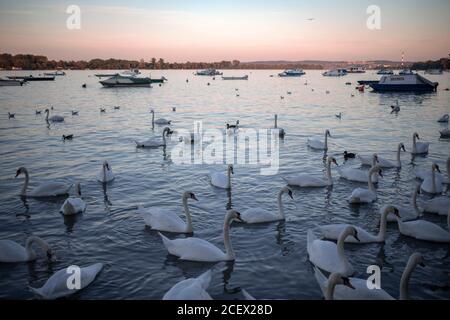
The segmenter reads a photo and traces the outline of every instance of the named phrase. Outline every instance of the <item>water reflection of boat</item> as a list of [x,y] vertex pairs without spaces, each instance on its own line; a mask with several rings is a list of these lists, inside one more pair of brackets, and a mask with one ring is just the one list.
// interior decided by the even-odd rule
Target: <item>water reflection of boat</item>
[[438,84],[437,82],[433,82],[417,74],[407,74],[405,75],[396,75],[384,76],[377,82],[368,84],[376,91],[379,92],[429,92],[436,91]]

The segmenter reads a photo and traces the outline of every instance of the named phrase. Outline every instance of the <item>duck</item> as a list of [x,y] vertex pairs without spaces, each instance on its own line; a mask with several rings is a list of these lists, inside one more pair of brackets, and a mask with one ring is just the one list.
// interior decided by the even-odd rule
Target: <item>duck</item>
[[72,110],[71,112],[72,116],[76,116],[80,114],[79,113],[78,111]]
[[326,129],[325,134],[324,142],[316,138],[308,138],[307,140],[307,144],[310,148],[318,150],[328,150],[328,137],[332,138],[329,130],[327,130]]
[[212,278],[211,269],[201,275],[195,278],[191,278],[181,281],[176,284],[163,296],[162,300],[213,300],[206,290],[209,286]]
[[15,114],[8,112],[8,119],[10,119],[15,118]]
[[26,197],[53,197],[64,196],[68,195],[69,191],[73,185],[71,184],[69,185],[65,183],[59,182],[48,182],[42,183],[35,187],[35,188],[28,192],[27,191],[29,183],[29,175],[28,170],[24,167],[20,167],[16,172],[16,179],[19,175],[24,174],[25,176],[25,181],[22,188],[20,195]]
[[392,108],[391,114],[394,113],[398,113],[400,111],[400,107],[397,99],[396,101],[396,105],[394,106],[395,105],[391,105],[391,110]]
[[444,114],[442,117],[437,120],[437,122],[442,123],[448,123],[449,121],[449,114]]
[[106,113],[106,109],[104,108],[100,108],[100,113]]
[[227,165],[227,175],[221,172],[216,172],[210,175],[210,181],[212,185],[218,188],[227,189],[231,189],[231,174],[234,174],[234,169],[232,164]]
[[413,134],[413,139],[412,154],[418,155],[423,154],[427,154],[429,149],[429,143],[427,142],[419,142],[415,141],[420,139],[418,134],[417,132]]
[[144,218],[145,224],[153,230],[176,233],[193,233],[193,229],[192,220],[190,212],[188,205],[188,199],[198,201],[194,193],[187,191],[182,194],[182,204],[186,218],[186,222],[181,219],[175,212],[166,208],[157,207],[153,206],[149,208],[143,208],[141,205],[138,209],[138,213]]
[[155,113],[153,109],[150,110],[150,111],[152,115],[152,125],[156,124],[159,125],[170,125],[172,121],[164,118],[159,118],[155,120]]
[[26,242],[24,247],[16,242],[11,240],[7,239],[0,240],[0,263],[12,263],[33,261],[37,259],[37,255],[32,246],[35,242],[46,254],[49,260],[53,260],[55,256],[52,250],[46,241],[37,236],[32,235],[27,238]]
[[292,190],[287,187],[283,187],[278,193],[277,199],[278,207],[278,212],[269,210],[262,208],[254,207],[246,210],[241,213],[241,217],[243,221],[247,224],[265,223],[270,222],[281,221],[285,220],[285,215],[282,203],[282,195],[287,194],[293,200]]
[[425,220],[420,219],[409,221],[403,221],[398,216],[397,219],[398,226],[400,234],[420,240],[439,243],[450,243],[450,209],[447,213],[447,223],[448,231],[442,228],[436,224]]
[[63,141],[68,140],[73,140],[74,135],[72,134],[68,134],[70,135],[63,135],[62,137]]
[[82,88],[87,88],[87,84],[85,82],[82,86]]
[[326,163],[326,178],[317,177],[307,173],[290,176],[283,178],[288,185],[307,188],[308,187],[320,187],[331,186],[333,183],[331,173],[331,162],[338,166],[338,164],[334,157],[328,156]]
[[274,120],[274,129],[279,131],[278,132],[279,137],[284,137],[285,135],[285,130],[283,128],[279,128],[277,123],[278,117],[277,113],[276,115],[275,113]]
[[368,178],[368,189],[364,188],[358,188],[354,189],[348,200],[350,204],[357,204],[370,203],[376,201],[377,197],[376,190],[373,184],[372,178],[373,174],[377,174],[381,177],[383,177],[381,168],[377,165],[369,169]]
[[346,151],[344,151],[343,156],[344,156],[344,160],[353,159],[357,156],[356,155],[355,153],[351,153]]
[[[382,289],[370,289],[367,285],[367,279],[363,279],[351,277],[347,278],[338,273],[331,274],[328,279],[323,274],[316,266],[314,269],[316,281],[317,281],[326,300],[396,300],[391,295]],[[409,258],[401,277],[399,290],[400,292],[400,300],[405,300],[409,299],[408,287],[410,278],[417,265],[425,267],[421,253],[413,253]]]
[[60,209],[60,213],[67,216],[69,215],[73,215],[86,212],[85,211],[87,206],[85,201],[81,198],[81,187],[80,183],[76,183],[75,186],[75,196],[73,197],[68,197],[63,204]]
[[339,119],[343,118],[342,117],[342,112],[338,113],[340,114],[335,114],[335,117]]
[[435,172],[436,171],[440,173],[441,173],[439,167],[436,163],[433,163],[432,166],[431,175],[427,176],[423,181],[421,185],[421,190],[427,193],[432,194],[441,194],[443,191],[443,179],[439,177],[436,177]]
[[[351,181],[363,183],[367,183],[370,170],[367,170],[349,167],[343,166],[345,167],[339,167],[338,170],[340,177],[349,181]],[[378,164],[377,163],[377,159],[378,159],[376,154],[374,154],[372,158],[372,167],[373,167]],[[378,183],[378,175],[373,175],[372,178],[372,182],[374,183]]]
[[49,117],[49,113],[50,113],[49,109],[45,109],[46,117],[46,121],[49,122],[49,121],[52,122],[64,122],[64,118],[63,116],[55,115],[51,117]]
[[388,214],[392,214],[399,217],[399,211],[395,206],[390,205],[385,207],[381,215],[380,228],[378,234],[374,235],[364,229],[357,226],[352,225],[348,224],[333,224],[321,226],[317,227],[324,239],[331,240],[338,240],[339,237],[343,230],[350,226],[356,229],[358,236],[358,241],[354,236],[349,236],[343,241],[346,243],[364,244],[371,243],[384,243],[386,239],[387,221]]
[[353,227],[348,225],[341,233],[338,238],[337,243],[330,241],[318,239],[312,229],[308,229],[307,236],[307,250],[311,263],[317,267],[328,272],[332,273],[336,272],[340,273],[344,276],[349,276],[354,274],[354,270],[347,258],[344,251],[344,245],[346,237],[352,236],[358,240],[358,231]]
[[166,136],[168,136],[169,135],[171,131],[169,127],[165,127],[162,133],[162,140],[158,139],[154,137],[145,141],[135,141],[136,147],[139,148],[153,148],[164,147],[167,145]]
[[223,227],[223,232],[225,252],[209,242],[199,238],[191,237],[171,240],[160,233],[159,234],[162,239],[164,245],[170,254],[178,257],[182,260],[205,262],[235,261],[235,253],[232,246],[229,233],[230,229],[230,225],[233,220],[241,221],[240,213],[233,209],[227,211]]
[[41,115],[42,114],[42,110],[35,110],[35,114],[37,115]]
[[239,123],[239,119],[238,121],[237,119],[236,124],[232,125],[231,123],[231,126],[228,122],[226,125],[226,129],[238,129],[240,121]]
[[114,106],[114,108],[112,109],[116,110],[120,110],[120,106]]
[[[417,184],[413,190],[411,198],[411,206],[407,207],[399,205],[395,205],[399,212],[399,215],[402,220],[403,221],[407,221],[414,220],[422,216],[422,214],[418,206],[417,201],[417,196],[421,193],[419,184]],[[389,214],[387,218],[388,223],[389,222],[395,222],[397,221],[397,217],[393,214]]]
[[98,174],[97,177],[97,181],[98,181],[102,183],[108,183],[114,180],[115,178],[111,167],[109,163],[106,160],[103,162],[102,169]]
[[69,296],[83,289],[89,285],[94,281],[96,277],[103,267],[103,263],[96,263],[89,266],[79,268],[80,274],[79,273],[80,284],[80,288],[69,288],[68,284],[71,280],[70,278],[73,274],[73,270],[71,273],[71,267],[64,268],[58,271],[51,276],[42,287],[38,288],[29,287],[34,294],[43,299],[48,300],[52,300],[64,297]]

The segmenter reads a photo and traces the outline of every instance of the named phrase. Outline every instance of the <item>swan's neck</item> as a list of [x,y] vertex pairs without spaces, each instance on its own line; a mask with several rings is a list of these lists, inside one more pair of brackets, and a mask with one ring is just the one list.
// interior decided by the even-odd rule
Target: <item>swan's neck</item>
[[413,151],[416,151],[416,135],[413,135]]
[[375,190],[372,179],[373,174],[375,174],[375,171],[371,170],[369,173],[368,178],[368,189],[373,192],[375,192]]
[[28,256],[29,258],[33,258],[37,255],[36,254],[33,249],[32,246],[33,243],[37,243],[43,250],[47,252],[49,249],[49,247],[47,243],[43,240],[36,236],[31,236],[27,239],[25,248]]
[[278,202],[279,215],[280,219],[285,219],[285,215],[284,210],[282,203],[282,199],[283,191],[280,191],[278,194],[277,202]]
[[408,261],[408,263],[402,275],[400,283],[400,300],[407,300],[409,299],[408,288],[411,275],[416,266],[416,264],[417,263]]
[[29,176],[28,171],[25,170],[24,175],[25,173],[25,179],[24,183],[22,187],[21,194],[22,196],[26,196],[26,191],[28,187],[29,181]]
[[75,190],[75,194],[77,197],[81,197],[81,193],[79,185],[76,185]]
[[400,153],[401,151],[401,145],[398,146],[397,155],[397,161],[398,167],[401,167]]
[[152,126],[154,126],[154,119],[155,115],[153,111],[152,113]]
[[325,145],[325,149],[328,149],[328,135],[329,134],[325,133],[325,140],[324,138]]
[[185,198],[184,196],[182,201],[185,214],[186,215],[187,227],[186,231],[189,233],[192,233],[193,231],[192,221],[188,205],[188,201],[186,197]]
[[224,244],[227,257],[230,260],[234,260],[235,258],[235,254],[230,240],[230,236],[229,231],[230,233],[230,227],[231,219],[229,218],[228,217],[225,221],[223,229],[224,239]]
[[107,177],[106,173],[107,169],[106,170],[106,165],[103,165],[103,182],[106,182],[107,181]]
[[417,202],[417,198],[418,192],[417,188],[413,190],[415,191],[414,192],[412,196],[412,205],[418,217],[419,215],[420,217],[420,212]]
[[375,156],[373,156],[372,161],[372,167],[376,166],[377,162],[377,160]]
[[166,131],[163,131],[162,137],[163,141],[163,145],[166,146],[166,139],[165,135]]
[[325,300],[333,300],[335,287],[336,286],[336,282],[334,281],[327,280],[327,284],[325,294]]
[[46,111],[46,116],[45,120],[48,121],[49,117],[49,111]]
[[337,251],[339,258],[340,261],[347,266],[349,265],[349,264],[344,251],[344,246],[345,240],[348,235],[347,233],[342,233],[339,237],[337,243]]
[[435,193],[436,191],[436,185],[435,174],[435,170],[433,166],[432,173],[432,192]]
[[381,241],[385,241],[386,237],[387,227],[387,217],[389,213],[388,209],[387,211],[386,209],[381,216],[380,225],[380,229],[377,238]]
[[331,185],[332,183],[331,168],[331,161],[327,161],[326,172],[327,172],[327,176],[328,184]]
[[228,167],[227,174],[227,188],[231,188],[231,169],[232,168]]
[[275,115],[275,120],[274,127],[276,130],[277,126],[277,115]]

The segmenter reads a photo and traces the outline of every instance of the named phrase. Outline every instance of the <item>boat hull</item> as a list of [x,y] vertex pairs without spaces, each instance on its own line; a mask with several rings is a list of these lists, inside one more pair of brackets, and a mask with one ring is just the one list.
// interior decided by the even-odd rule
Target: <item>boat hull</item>
[[388,85],[376,83],[370,83],[369,85],[374,91],[379,92],[432,92],[436,90],[436,87],[424,84],[399,85],[391,85],[393,84]]
[[25,83],[23,81],[13,80],[0,80],[0,86],[21,86]]
[[151,83],[135,83],[131,84],[127,83],[106,83],[102,81],[99,82],[105,87],[109,87],[107,88],[114,87],[151,87]]
[[21,77],[9,76],[8,79],[15,80],[22,80],[27,82],[30,81],[54,81],[55,79],[55,77]]
[[242,77],[222,77],[223,80],[248,80],[248,76],[244,76]]

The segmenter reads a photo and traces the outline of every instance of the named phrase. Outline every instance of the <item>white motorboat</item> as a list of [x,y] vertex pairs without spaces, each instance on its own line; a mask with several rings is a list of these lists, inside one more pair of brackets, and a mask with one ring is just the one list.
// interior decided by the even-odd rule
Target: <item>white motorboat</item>
[[213,68],[207,68],[209,69],[197,71],[196,74],[196,75],[201,76],[213,76],[220,75],[224,74],[220,72]]
[[345,69],[334,69],[336,70],[331,70],[327,71],[322,74],[324,76],[334,77],[338,77],[347,75],[347,70]]
[[279,77],[298,77],[303,75],[306,74],[303,70],[299,69],[289,69],[285,70],[281,73],[278,74]]

